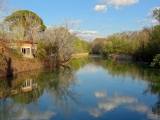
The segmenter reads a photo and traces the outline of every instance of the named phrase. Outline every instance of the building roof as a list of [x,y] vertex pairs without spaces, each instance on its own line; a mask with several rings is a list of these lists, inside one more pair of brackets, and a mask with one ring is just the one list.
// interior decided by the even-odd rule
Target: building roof
[[28,40],[23,41],[25,40],[19,40],[7,39],[9,40],[5,39],[0,39],[0,42],[11,43],[17,43],[18,42],[22,44],[26,43],[27,44],[39,44],[35,42],[34,43]]

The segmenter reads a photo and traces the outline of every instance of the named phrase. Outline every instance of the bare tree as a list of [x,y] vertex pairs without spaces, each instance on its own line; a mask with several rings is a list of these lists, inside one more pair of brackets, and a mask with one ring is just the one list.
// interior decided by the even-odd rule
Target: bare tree
[[8,12],[9,14],[9,0],[0,0],[0,38],[6,39],[5,38],[8,36],[7,32],[8,34],[8,29],[7,25],[8,25],[6,22],[5,24],[3,20],[4,18],[7,14]]
[[0,19],[3,19],[9,11],[9,0],[0,0]]
[[45,32],[45,38],[49,44],[51,48],[50,51],[52,55],[51,55],[54,60],[53,63],[58,66],[63,64],[65,62],[69,61],[71,57],[71,56],[75,51],[75,40],[76,40],[75,38],[78,32],[79,31],[72,31],[72,33],[68,31],[72,30],[70,29],[73,28],[75,24],[72,22],[71,22],[67,19],[58,26],[52,26],[48,27],[46,31]]

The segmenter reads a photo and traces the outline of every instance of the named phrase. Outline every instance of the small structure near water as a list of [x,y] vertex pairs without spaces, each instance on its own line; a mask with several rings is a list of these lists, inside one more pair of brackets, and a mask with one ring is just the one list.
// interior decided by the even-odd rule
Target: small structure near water
[[24,57],[30,58],[34,58],[35,56],[35,52],[37,49],[37,43],[35,43],[28,41],[17,41],[19,42],[15,41],[11,40],[12,41],[8,41],[6,42],[8,47],[11,49],[17,49],[19,47],[20,48],[20,52],[22,53]]
[[37,43],[32,43],[28,41],[24,41],[26,42],[22,43],[20,49],[24,56],[25,57],[31,58],[35,57],[35,52],[37,49]]

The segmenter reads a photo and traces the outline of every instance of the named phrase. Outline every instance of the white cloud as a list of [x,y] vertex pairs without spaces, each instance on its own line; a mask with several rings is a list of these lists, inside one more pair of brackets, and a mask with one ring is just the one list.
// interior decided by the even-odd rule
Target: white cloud
[[80,37],[81,35],[84,36],[90,36],[98,34],[98,31],[94,31],[84,30],[69,30],[71,34],[72,33],[77,32]]
[[150,22],[152,23],[150,24],[158,24],[159,23],[158,20],[154,19],[153,18]]
[[154,17],[153,19],[153,11],[156,9],[160,9],[160,7],[154,7],[154,9],[153,7],[147,15],[147,18],[150,19],[150,23],[153,24],[158,24],[158,19],[157,21]]
[[88,36],[88,35],[91,36],[89,35],[94,35],[98,33],[98,31],[90,31],[86,30],[84,31],[80,31],[81,34],[84,34]]
[[153,7],[147,15],[145,19],[136,21],[138,23],[150,22],[152,24],[156,24],[154,25],[158,24],[158,19],[157,21],[154,17],[153,19],[153,10],[156,9],[160,9],[160,7],[154,7],[154,9]]
[[138,23],[143,23],[149,21],[146,17],[145,19],[136,21]]
[[86,109],[89,113],[89,114],[97,118],[98,116],[99,118],[102,114],[101,111],[97,108],[88,108]]
[[147,15],[148,18],[152,18],[153,16],[153,11],[156,9],[160,9],[160,7],[154,7],[154,9],[153,7]]
[[117,9],[122,6],[127,6],[138,3],[140,1],[138,0],[110,0],[107,4],[111,6],[113,6]]
[[106,12],[107,10],[107,6],[105,5],[96,5],[94,8],[95,11],[102,12]]
[[76,32],[78,37],[85,40],[92,40],[96,38],[97,38],[98,32],[98,31],[82,30],[70,30],[70,32],[71,34],[75,32]]
[[84,21],[82,20],[74,20],[76,21],[71,21],[72,24],[76,25],[81,23],[82,22]]
[[99,98],[106,97],[106,93],[107,94],[105,90],[101,91],[95,91],[94,95],[95,95],[96,98]]

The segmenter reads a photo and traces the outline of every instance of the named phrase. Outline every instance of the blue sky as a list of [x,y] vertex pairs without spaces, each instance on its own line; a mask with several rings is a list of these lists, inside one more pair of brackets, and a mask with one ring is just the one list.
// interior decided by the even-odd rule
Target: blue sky
[[11,7],[18,6],[23,10],[29,10],[34,12],[42,18],[46,26],[50,26],[56,24],[58,19],[62,20],[67,18],[70,17],[70,20],[76,22],[76,28],[80,29],[83,32],[79,35],[83,38],[81,39],[92,40],[98,37],[105,37],[111,34],[124,31],[136,30],[140,30],[144,27],[146,26],[148,27],[157,23],[152,17],[152,11],[153,9],[159,7],[160,9],[160,0],[10,0]]

